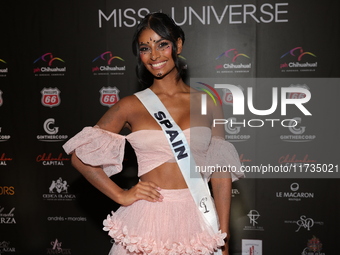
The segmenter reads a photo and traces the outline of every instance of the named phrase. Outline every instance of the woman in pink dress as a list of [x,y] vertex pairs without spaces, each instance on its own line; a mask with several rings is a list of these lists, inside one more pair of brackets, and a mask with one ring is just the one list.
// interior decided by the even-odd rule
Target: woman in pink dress
[[[110,253],[115,255],[132,254],[211,254],[221,248],[223,255],[228,254],[229,220],[231,193],[231,182],[238,177],[230,174],[225,178],[214,178],[215,172],[210,179],[211,173],[205,173],[205,179],[210,180],[221,230],[216,233],[206,222],[196,206],[165,136],[159,125],[134,94],[122,99],[108,110],[94,127],[86,127],[64,145],[65,152],[72,153],[72,164],[88,181],[103,193],[122,206],[104,220],[104,228],[115,241]],[[224,140],[224,126],[212,127],[213,118],[224,118],[221,109],[208,100],[208,115],[202,116],[199,107],[190,107],[190,100],[200,99],[201,93],[189,87],[181,78],[185,68],[179,56],[182,50],[185,39],[182,29],[167,15],[160,13],[153,13],[146,16],[137,27],[133,42],[133,49],[138,61],[138,78],[156,94],[189,141],[192,154],[198,165],[239,165],[238,156],[232,145]],[[108,177],[122,170],[125,140],[130,142],[137,155],[139,182],[129,190],[123,190]],[[118,133],[125,127],[132,131],[129,135],[123,136]]]

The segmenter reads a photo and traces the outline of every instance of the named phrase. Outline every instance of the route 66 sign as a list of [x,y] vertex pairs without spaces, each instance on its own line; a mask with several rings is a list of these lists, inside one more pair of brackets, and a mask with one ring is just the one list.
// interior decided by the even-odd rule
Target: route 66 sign
[[112,106],[119,101],[119,97],[118,93],[121,92],[115,87],[102,87],[100,91],[101,94],[100,99],[100,103],[104,106],[112,107],[110,106]]
[[57,89],[59,88],[43,88],[42,92],[41,90],[42,97],[41,101],[44,106],[49,107],[55,107],[59,105],[60,103],[60,91]]

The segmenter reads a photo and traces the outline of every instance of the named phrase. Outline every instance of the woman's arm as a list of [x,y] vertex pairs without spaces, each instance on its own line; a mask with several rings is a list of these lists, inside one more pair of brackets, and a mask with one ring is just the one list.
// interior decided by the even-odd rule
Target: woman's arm
[[[126,206],[131,204],[138,200],[143,199],[151,202],[162,201],[162,197],[159,192],[160,188],[153,182],[143,182],[141,181],[129,190],[124,190],[111,180],[103,170],[101,167],[96,166],[92,166],[81,161],[75,153],[72,154],[72,164],[90,183],[104,194],[119,204]],[[128,118],[130,114],[134,113],[132,105],[133,103],[134,97],[128,97],[121,100],[107,111],[96,125],[100,128],[111,132],[118,133],[125,126],[129,126]]]
[[85,164],[73,153],[71,158],[73,166],[95,187],[104,194],[117,203],[126,206],[130,205],[136,201],[141,199],[146,200],[151,202],[162,201],[162,197],[159,192],[160,188],[156,184],[152,182],[144,182],[140,181],[137,185],[128,190],[124,190],[111,180],[105,173],[101,167],[95,167]]

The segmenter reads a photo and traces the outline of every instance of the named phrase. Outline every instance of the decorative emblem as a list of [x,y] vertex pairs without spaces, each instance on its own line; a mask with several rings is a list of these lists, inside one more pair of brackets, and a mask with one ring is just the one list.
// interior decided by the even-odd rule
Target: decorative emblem
[[207,197],[203,197],[200,202],[199,205],[200,203],[200,207],[204,209],[203,213],[208,213],[209,211],[207,207],[206,203],[208,199]]
[[41,101],[44,106],[49,107],[55,107],[59,105],[61,100],[60,99],[60,95],[59,97],[60,92],[58,88],[43,88],[42,92],[41,90],[42,97]]
[[102,87],[100,91],[101,94],[100,98],[100,102],[103,106],[107,106],[110,107],[117,103],[119,101],[119,97],[118,93],[121,92],[115,87]]

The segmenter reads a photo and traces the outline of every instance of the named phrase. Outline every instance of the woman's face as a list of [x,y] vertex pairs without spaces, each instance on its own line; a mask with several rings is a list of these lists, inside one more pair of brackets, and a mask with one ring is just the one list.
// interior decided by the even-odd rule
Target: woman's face
[[[171,73],[177,73],[174,61],[172,57],[172,43],[168,40],[161,37],[155,32],[151,29],[147,28],[148,29],[143,30],[139,37],[138,44],[139,42],[139,52],[141,60],[144,65],[151,74],[156,77],[161,78]],[[178,50],[180,54],[181,44]]]

